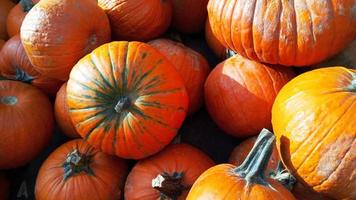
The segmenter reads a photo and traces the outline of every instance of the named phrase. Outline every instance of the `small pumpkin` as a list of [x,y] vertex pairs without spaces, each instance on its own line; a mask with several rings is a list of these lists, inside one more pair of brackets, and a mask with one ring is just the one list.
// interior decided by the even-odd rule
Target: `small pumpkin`
[[212,32],[210,24],[209,19],[206,20],[205,31],[205,38],[207,43],[210,48],[218,58],[222,60],[226,58],[227,50],[228,49],[221,44],[221,43]]
[[3,123],[0,123],[0,135],[2,139],[0,141],[0,169],[6,169],[15,168],[26,164],[38,155],[38,153],[48,145],[51,138],[54,124],[52,106],[47,96],[36,88],[30,85],[16,81],[6,80],[0,80],[0,118]]
[[9,0],[1,0],[0,3],[0,39],[5,40],[8,38],[6,27],[6,19],[11,9],[15,4]]
[[329,67],[315,70],[301,74],[285,85],[278,95],[274,103],[272,111],[272,122],[277,140],[277,148],[284,164],[296,177],[302,183],[315,191],[336,199],[355,199],[356,177],[352,175],[355,169],[356,157],[354,153],[356,149],[355,141],[356,135],[355,129],[356,125],[355,115],[356,109],[356,70],[349,69],[341,67]]
[[172,14],[172,4],[171,0],[98,0],[98,5],[105,11],[109,18],[112,29],[113,35],[117,40],[142,41],[147,41],[159,36],[163,34],[168,28],[171,22]]
[[81,139],[77,139],[68,142],[62,145],[49,155],[49,156],[42,165],[37,176],[35,188],[35,196],[37,200],[67,200],[100,199],[113,200],[122,199],[124,183],[128,172],[128,168],[126,162],[120,159],[103,153],[94,148]]
[[256,135],[264,127],[271,128],[271,111],[272,105],[277,94],[284,84],[285,84],[295,76],[291,69],[280,66],[269,66],[253,61],[247,59],[237,54],[217,66],[209,75],[205,84],[205,103],[210,115],[217,125],[227,133],[237,137],[246,137]]
[[10,184],[7,178],[4,173],[0,173],[0,199],[4,200],[8,199],[10,188]]
[[67,87],[67,101],[70,111],[70,116],[79,134],[92,145],[106,153],[116,155],[123,158],[140,159],[158,152],[171,142],[176,135],[186,115],[188,107],[188,96],[182,79],[174,67],[165,57],[152,47],[144,43],[138,42],[113,42],[101,46],[80,60],[71,72]]
[[0,52],[0,72],[1,76],[9,79],[16,80],[23,82],[28,83],[38,88],[51,97],[55,96],[55,95],[62,83],[63,82],[56,79],[46,77],[35,70],[30,62],[21,42],[19,35],[16,35],[7,41]]
[[127,179],[125,187],[125,200],[138,200],[143,199],[147,200],[168,199],[185,200],[190,188],[198,177],[206,170],[214,165],[214,163],[208,156],[198,149],[187,144],[175,144],[169,146],[157,154],[153,156],[140,161],[134,166]]
[[67,88],[67,83],[64,83],[61,87],[57,93],[54,106],[54,112],[56,121],[59,127],[63,133],[67,136],[71,138],[79,138],[80,136],[77,132],[72,122],[69,114],[69,110],[66,99],[67,97],[66,86]]
[[109,21],[103,10],[98,6],[96,1],[90,0],[48,0],[38,2],[30,11],[26,16],[21,27],[21,39],[30,61],[36,70],[47,77],[54,78],[65,81],[68,77],[71,70],[78,60],[91,51],[102,44],[110,41],[110,28]]
[[258,199],[263,200],[268,200],[272,199],[277,200],[293,200],[295,199],[291,193],[282,185],[276,181],[270,178],[266,178],[264,174],[268,162],[272,153],[275,138],[273,134],[266,129],[261,131],[261,132],[254,146],[244,162],[239,167],[229,164],[221,164],[213,167],[204,172],[196,181],[192,187],[187,197],[187,200],[194,200],[198,199],[211,200],[233,200],[237,199],[242,200]]
[[202,106],[203,102],[204,94],[204,84],[207,77],[210,71],[210,67],[206,59],[202,55],[195,51],[187,47],[181,43],[172,41],[167,39],[157,39],[147,43],[155,48],[160,52],[167,57],[167,58],[174,66],[182,77],[184,81],[188,94],[189,98],[189,103],[188,114],[191,114],[195,112]]

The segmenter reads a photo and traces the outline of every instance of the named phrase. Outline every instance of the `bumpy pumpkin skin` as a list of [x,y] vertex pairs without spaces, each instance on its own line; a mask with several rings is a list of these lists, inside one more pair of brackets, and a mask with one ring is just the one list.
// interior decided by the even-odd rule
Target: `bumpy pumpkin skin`
[[15,4],[9,0],[1,0],[0,3],[0,39],[4,40],[8,39],[8,37],[6,27],[6,20],[9,13],[11,9]]
[[204,84],[207,77],[210,71],[210,67],[206,59],[202,55],[195,51],[183,45],[183,44],[166,39],[158,39],[152,41],[148,43],[168,58],[168,59],[174,66],[182,77],[184,81],[189,97],[189,104],[188,115],[195,112],[202,106],[204,98]]
[[216,37],[213,33],[211,29],[210,23],[208,18],[206,21],[205,30],[205,38],[207,42],[207,43],[210,48],[218,58],[222,60],[226,58],[227,50]]
[[0,199],[4,200],[8,199],[9,189],[10,191],[10,185],[8,180],[5,175],[6,174],[0,173]]
[[356,1],[352,0],[333,0],[327,1],[313,0],[275,1],[239,0],[210,0],[208,6],[208,13],[213,32],[221,43],[225,46],[246,57],[265,63],[286,65],[287,66],[306,66],[318,63],[340,52],[347,44],[354,40],[356,31]]
[[355,102],[356,98],[355,92],[356,90],[356,70],[352,70],[341,67],[330,67],[311,71],[300,75],[284,86],[278,95],[273,106],[272,115],[272,122],[274,131],[277,138],[277,146],[280,155],[284,163],[291,172],[303,183],[316,191],[327,195],[336,199],[355,199],[356,180],[354,175],[356,167],[356,146],[355,142],[356,134],[355,130],[356,124],[355,118],[356,106]]
[[2,80],[0,82],[0,117],[3,123],[0,123],[0,135],[2,139],[0,141],[0,169],[10,169],[25,165],[30,161],[48,145],[52,134],[54,121],[53,116],[52,106],[47,96],[31,85],[16,81]]
[[179,196],[172,196],[171,199],[185,200],[190,188],[198,177],[206,170],[215,165],[214,163],[208,156],[198,149],[187,144],[176,144],[167,147],[159,153],[153,156],[138,162],[131,171],[127,179],[125,187],[125,200],[139,200],[143,199],[148,200],[155,200],[160,199],[160,196],[165,195],[152,187],[152,182],[158,175],[166,173],[172,175],[175,173],[182,173],[182,178],[178,184],[184,187]]
[[79,134],[91,144],[109,154],[113,154],[123,158],[140,159],[158,152],[174,138],[186,115],[188,107],[188,96],[182,79],[171,63],[165,57],[152,47],[140,42],[113,42],[101,46],[79,61],[71,72],[67,87],[67,101],[70,111],[70,116]]
[[[101,199],[112,200],[122,199],[124,183],[128,172],[128,168],[126,162],[116,157],[110,156],[99,151],[91,146],[82,139],[77,139],[68,142],[62,145],[49,155],[49,156],[42,165],[37,176],[35,190],[35,195],[37,200],[76,200],[93,199],[97,200]],[[72,168],[67,165],[68,169],[62,166],[67,164],[66,159],[76,150],[81,157],[78,166],[72,164],[74,173],[66,176],[65,172]],[[85,171],[84,166],[88,166],[89,170]],[[83,160],[87,159],[87,163]]]
[[171,0],[98,0],[98,5],[105,11],[109,18],[114,38],[118,40],[139,41],[147,41],[155,38],[163,34],[168,28],[170,24],[172,16],[172,4]]
[[294,77],[293,71],[289,68],[277,66],[271,67],[249,60],[239,55],[235,55],[217,66],[209,75],[205,84],[205,103],[210,115],[217,125],[227,133],[237,137],[245,137],[257,135],[260,130],[265,127],[271,128],[271,108],[278,91],[290,80]]
[[31,62],[37,71],[46,76],[64,81],[68,80],[69,73],[78,60],[91,51],[102,44],[110,41],[110,28],[109,21],[103,10],[92,0],[47,0],[37,3],[26,16],[21,27],[21,39],[27,54]]

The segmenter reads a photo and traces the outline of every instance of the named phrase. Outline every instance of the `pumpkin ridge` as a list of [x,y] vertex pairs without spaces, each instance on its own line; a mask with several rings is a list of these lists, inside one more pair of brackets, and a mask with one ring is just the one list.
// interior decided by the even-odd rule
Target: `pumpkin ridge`
[[103,74],[101,70],[99,68],[100,65],[102,65],[98,59],[97,58],[95,54],[90,54],[90,59],[89,59],[93,65],[93,69],[97,71],[99,75],[102,80],[102,81],[107,87],[103,87],[104,89],[108,89],[106,88],[109,87],[111,91],[114,91],[115,88],[105,79]]

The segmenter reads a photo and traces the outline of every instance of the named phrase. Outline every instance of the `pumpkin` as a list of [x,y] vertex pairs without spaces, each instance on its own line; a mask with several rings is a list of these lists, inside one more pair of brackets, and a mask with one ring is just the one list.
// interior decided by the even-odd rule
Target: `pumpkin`
[[8,14],[6,22],[7,32],[10,38],[18,34],[20,34],[20,28],[24,19],[26,15],[39,0],[20,0],[20,2],[10,10],[9,14]]
[[6,19],[11,9],[15,4],[9,0],[1,0],[0,3],[0,39],[5,40],[8,38],[6,27]]
[[77,139],[68,142],[62,145],[49,155],[49,156],[42,165],[37,176],[35,188],[35,196],[37,200],[69,200],[98,199],[113,200],[122,199],[122,189],[123,189],[128,170],[126,162],[120,159],[103,153],[94,148],[81,139]]
[[109,18],[112,29],[113,34],[115,38],[119,40],[142,41],[147,41],[159,36],[163,34],[168,28],[170,24],[172,16],[172,4],[171,0],[98,0],[98,5],[105,11]]
[[53,115],[52,106],[47,96],[31,85],[16,81],[6,80],[0,80],[0,118],[2,122],[0,125],[0,135],[2,139],[0,141],[0,169],[6,169],[15,168],[26,164],[38,155],[38,153],[48,145],[52,135],[53,127]]
[[69,111],[69,110],[66,99],[67,95],[66,91],[67,83],[64,83],[61,87],[57,93],[54,106],[54,112],[56,121],[59,127],[65,135],[71,138],[79,138],[80,136],[77,132],[70,118]]
[[201,175],[199,177],[193,185],[187,197],[187,200],[195,200],[199,199],[210,200],[233,200],[237,199],[242,200],[258,199],[263,200],[268,200],[272,199],[277,200],[293,200],[295,199],[291,193],[282,185],[273,179],[265,177],[264,172],[271,155],[275,138],[273,134],[266,129],[261,131],[261,132],[254,146],[249,154],[243,164],[237,167],[230,164],[221,164],[213,167],[207,170]]
[[207,43],[209,47],[218,58],[222,60],[226,58],[227,50],[220,42],[215,36],[212,31],[211,28],[210,24],[209,19],[206,20],[205,31],[205,38]]
[[296,177],[302,183],[315,191],[336,199],[355,199],[356,177],[351,176],[354,172],[356,160],[355,150],[356,146],[354,142],[356,137],[355,129],[356,125],[355,115],[356,109],[355,101],[356,83],[356,70],[348,69],[341,67],[330,67],[311,71],[300,75],[285,85],[278,95],[274,103],[272,111],[272,122],[277,140],[277,148],[284,164]]
[[102,44],[110,41],[110,28],[109,21],[103,10],[97,5],[96,1],[90,0],[45,0],[37,3],[26,16],[21,27],[21,39],[30,61],[36,70],[47,77],[54,78],[65,81],[67,80],[72,67],[76,64],[78,60],[91,51]]
[[205,101],[207,109],[210,115],[220,128],[227,133],[237,137],[245,137],[257,135],[259,131],[264,127],[271,128],[271,111],[272,105],[277,94],[284,84],[291,80],[294,75],[291,69],[279,66],[269,66],[249,60],[237,54],[217,66],[209,75],[205,84]]
[[291,1],[268,1],[246,0],[210,0],[208,6],[208,13],[213,33],[224,46],[250,59],[259,61],[265,63],[286,65],[287,66],[306,66],[318,63],[338,53],[348,44],[353,41],[356,35],[356,1],[352,0],[335,0],[327,1],[313,0],[303,1],[299,0]]
[[0,173],[0,199],[4,200],[8,199],[9,189],[10,191],[10,185],[8,180],[5,175],[6,174]]
[[44,76],[35,70],[30,62],[21,42],[19,35],[16,35],[7,41],[0,53],[0,72],[3,77],[10,79],[21,81],[27,83],[29,83],[38,88],[44,92],[51,97],[55,95],[62,83],[63,82],[52,78],[48,78]]
[[176,42],[166,39],[158,39],[152,41],[148,43],[159,51],[166,56],[168,60],[172,63],[182,77],[184,81],[188,94],[189,98],[189,103],[188,114],[191,114],[197,111],[201,107],[203,103],[204,91],[204,84],[207,77],[210,71],[210,67],[206,59],[202,55],[195,51],[178,42]]
[[70,116],[79,134],[92,145],[106,153],[116,155],[123,158],[136,159],[141,159],[156,153],[169,144],[176,135],[186,115],[188,107],[188,96],[182,79],[171,63],[165,57],[152,47],[144,43],[138,42],[113,42],[101,46],[86,56],[78,62],[71,72],[67,87],[67,101],[70,112]]
[[187,144],[175,144],[169,146],[159,153],[153,156],[140,161],[134,166],[127,179],[125,186],[125,200],[138,200],[143,199],[147,200],[168,199],[185,200],[190,188],[198,177],[206,170],[214,165],[214,163],[208,156],[198,149]]
[[172,27],[179,31],[183,33],[197,33],[201,31],[204,27],[204,24],[206,20],[207,16],[207,5],[209,1],[210,0],[172,0],[173,4],[173,6]]
[[1,39],[0,40],[0,51],[5,43],[5,41]]

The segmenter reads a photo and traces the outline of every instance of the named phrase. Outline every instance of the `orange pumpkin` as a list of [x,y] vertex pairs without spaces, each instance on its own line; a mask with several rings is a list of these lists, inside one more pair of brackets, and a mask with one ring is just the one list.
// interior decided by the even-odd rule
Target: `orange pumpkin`
[[71,70],[78,60],[91,51],[103,43],[110,41],[110,28],[109,21],[103,10],[97,5],[96,1],[90,0],[45,0],[36,4],[26,16],[21,27],[21,39],[28,56],[35,69],[43,75],[65,81],[68,77]]
[[15,4],[9,0],[1,0],[0,3],[0,39],[5,40],[8,38],[6,27],[6,19],[11,9]]
[[86,56],[78,62],[71,72],[67,87],[67,101],[70,111],[70,116],[79,134],[92,145],[106,153],[116,155],[123,158],[140,159],[158,152],[171,142],[176,135],[186,115],[188,107],[188,96],[182,79],[171,63],[165,57],[152,47],[144,43],[138,42],[113,42],[101,46]]
[[10,185],[8,180],[5,175],[6,174],[0,173],[0,199],[4,200],[8,199],[9,191],[10,189]]
[[0,51],[5,43],[5,41],[1,39],[0,40]]
[[105,154],[94,148],[81,139],[77,139],[68,142],[62,145],[49,155],[41,167],[37,177],[35,189],[35,195],[37,200],[95,200],[105,199],[106,200],[120,200],[123,194],[123,189],[128,170],[127,165],[125,161]]
[[138,162],[131,171],[127,179],[125,187],[125,200],[139,200],[143,199],[147,200],[168,199],[185,200],[190,188],[198,177],[206,170],[214,165],[214,162],[205,154],[198,149],[186,144],[177,144],[169,146],[159,153],[153,156]]
[[191,114],[195,112],[202,106],[203,102],[204,83],[210,71],[210,67],[206,59],[202,55],[180,43],[176,42],[166,39],[158,39],[152,41],[148,43],[159,51],[168,58],[168,59],[174,66],[182,77],[184,81],[189,97],[189,105],[188,114]]
[[113,35],[116,39],[120,40],[141,41],[145,41],[150,40],[163,34],[168,28],[170,24],[172,15],[172,4],[171,0],[98,0],[98,5],[105,11],[109,18],[112,29]]
[[62,83],[63,82],[52,78],[48,78],[44,76],[35,70],[30,62],[21,42],[19,35],[16,35],[6,42],[2,49],[0,53],[0,74],[4,77],[9,79],[21,81],[27,83],[29,83],[38,88],[44,92],[51,97],[55,96],[55,95]]
[[226,58],[227,50],[220,42],[213,33],[211,29],[210,23],[208,18],[206,21],[205,30],[205,38],[208,45],[213,52],[218,58],[222,60]]
[[356,176],[353,176],[356,160],[356,147],[355,142],[356,134],[355,130],[356,126],[355,114],[356,110],[356,70],[347,69],[342,67],[332,67],[314,70],[300,75],[284,86],[278,95],[274,103],[272,111],[272,122],[274,131],[277,138],[277,148],[285,166],[295,175],[298,180],[308,187],[316,191],[327,195],[336,199],[356,199],[356,194],[354,190],[356,187]]
[[217,125],[227,133],[237,137],[245,137],[257,135],[259,131],[264,127],[271,128],[271,107],[278,92],[287,82],[293,78],[294,74],[292,70],[288,68],[277,66],[269,66],[249,60],[239,55],[235,55],[217,66],[209,75],[205,84],[205,103],[210,115]]
[[2,122],[0,125],[0,169],[6,169],[15,168],[26,164],[38,155],[38,153],[48,145],[52,135],[53,127],[53,117],[52,106],[47,96],[31,85],[16,81],[4,80],[0,80],[0,118]]
[[338,53],[348,44],[353,41],[356,35],[356,19],[355,15],[356,1],[352,0],[333,0],[327,1],[313,0],[301,1],[297,0],[293,1],[268,1],[246,0],[209,0],[208,9],[209,18],[213,32],[222,44],[245,57],[265,63],[286,65],[287,66],[306,66],[318,63]]

